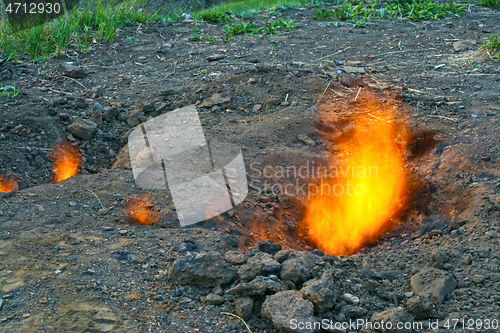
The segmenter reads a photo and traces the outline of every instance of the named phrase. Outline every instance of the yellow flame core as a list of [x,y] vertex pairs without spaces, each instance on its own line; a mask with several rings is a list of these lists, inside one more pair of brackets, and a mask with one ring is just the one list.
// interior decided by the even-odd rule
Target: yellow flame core
[[17,182],[17,180],[9,180],[7,176],[3,175],[0,175],[0,193],[7,193],[12,191],[16,189],[18,189]]
[[352,121],[355,126],[348,138],[342,137],[342,142],[339,146],[340,152],[335,163],[330,167],[329,177],[321,180],[317,186],[317,190],[310,200],[304,217],[304,221],[308,234],[309,241],[317,247],[333,255],[349,254],[374,241],[393,224],[392,219],[400,213],[406,200],[407,186],[407,176],[404,157],[406,135],[396,124],[390,113],[369,103],[364,107],[369,107],[368,112],[357,115]]
[[68,142],[63,142],[58,144],[54,147],[52,151],[53,159],[53,169],[52,169],[54,177],[52,183],[56,183],[77,175],[78,171],[81,161],[81,156],[77,149],[72,145]]

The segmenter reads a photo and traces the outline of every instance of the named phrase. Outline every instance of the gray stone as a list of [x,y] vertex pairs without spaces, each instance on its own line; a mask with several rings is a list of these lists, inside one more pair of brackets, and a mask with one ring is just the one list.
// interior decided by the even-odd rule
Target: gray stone
[[226,261],[227,262],[233,265],[240,265],[245,263],[246,261],[246,259],[245,254],[239,251],[235,251],[233,250],[225,253],[224,257]]
[[457,282],[453,275],[445,271],[434,268],[430,268],[421,271],[415,275],[411,277],[410,284],[411,290],[417,294],[428,293],[431,299],[435,304],[439,304],[444,300],[445,296],[456,288]]
[[276,260],[280,263],[281,263],[287,259],[292,252],[291,250],[283,250],[279,251],[273,256],[275,260]]
[[12,78],[12,74],[10,70],[8,69],[6,69],[0,72],[0,80],[10,80]]
[[105,122],[110,122],[115,119],[118,115],[120,111],[121,110],[117,107],[111,107],[111,108],[103,112],[103,120],[107,121]]
[[334,281],[328,278],[330,274],[324,272],[321,279],[313,279],[308,281],[304,283],[303,287],[300,291],[303,297],[313,302],[316,312],[325,312],[332,308],[336,303],[338,297],[338,293],[335,287]]
[[220,295],[214,294],[208,294],[205,299],[205,303],[213,305],[220,305],[220,304],[224,303],[224,299]]
[[2,309],[4,300],[2,299],[0,299],[0,311]]
[[280,244],[276,244],[268,240],[267,242],[261,241],[259,241],[257,247],[259,251],[267,253],[271,255],[274,255],[282,249],[282,247]]
[[93,122],[99,126],[102,125],[102,121],[103,119],[101,111],[97,110],[94,110],[89,119],[89,120]]
[[98,127],[97,124],[92,121],[80,118],[77,118],[74,122],[67,127],[68,131],[74,136],[84,140],[90,140],[94,136],[97,131]]
[[364,316],[367,312],[368,314],[368,310],[362,307],[351,305],[350,304],[345,306],[341,309],[341,312],[346,316],[352,318],[358,318]]
[[444,249],[438,248],[431,254],[431,262],[433,266],[437,268],[442,269],[445,263],[447,263],[450,259],[449,255],[448,254]]
[[484,275],[478,274],[472,276],[472,282],[476,284],[480,284],[484,283],[485,279],[486,279]]
[[287,280],[291,281],[296,285],[304,282],[308,280],[312,277],[312,270],[314,266],[324,264],[324,261],[319,257],[309,252],[295,252],[286,260],[282,263],[281,276],[281,280]]
[[242,319],[247,320],[252,316],[253,305],[253,301],[251,298],[247,297],[242,297],[234,300],[235,310],[237,315],[241,317]]
[[315,141],[310,138],[307,136],[303,134],[299,135],[298,135],[297,139],[301,142],[307,145],[315,147],[314,146],[316,145]]
[[259,252],[248,259],[246,264],[242,265],[238,270],[238,274],[242,280],[250,280],[260,275],[266,275],[278,272],[281,267],[281,264],[273,258],[269,253]]
[[199,107],[211,108],[215,105],[219,105],[227,103],[229,103],[231,99],[230,96],[225,96],[224,94],[220,93],[214,93],[211,97],[206,99],[201,103]]
[[270,320],[275,328],[283,332],[294,333],[313,333],[315,332],[314,328],[304,328],[294,327],[293,322],[311,323],[315,321],[313,304],[308,300],[304,300],[298,291],[284,291],[267,297],[262,307],[261,312],[262,316]]
[[272,294],[289,289],[286,283],[280,280],[276,277],[270,277],[258,276],[250,282],[242,282],[226,291],[227,294],[235,294],[243,296],[262,296],[268,294]]
[[214,54],[209,56],[205,59],[210,62],[221,60],[225,58],[225,56],[221,54]]
[[236,269],[225,261],[221,254],[217,252],[202,252],[194,255],[190,253],[175,260],[169,271],[169,275],[173,281],[182,284],[192,284],[204,287],[212,287],[230,282],[236,276]]
[[408,299],[407,302],[407,306],[408,312],[412,314],[417,320],[434,318],[436,314],[436,306],[432,301],[428,293],[424,293]]
[[128,125],[132,127],[134,127],[138,125],[140,123],[145,120],[145,118],[144,114],[141,109],[134,109],[127,113],[127,118],[126,120]]
[[73,62],[63,62],[60,64],[60,68],[62,71],[62,75],[65,76],[73,78],[84,78],[87,74],[85,70],[76,66],[75,66]]
[[365,74],[366,72],[364,68],[362,67],[344,66],[343,70],[345,73],[352,74]]
[[[411,333],[414,331],[411,329],[397,329],[397,323],[412,323],[415,319],[402,307],[395,307],[375,314],[369,319],[373,323],[380,323],[385,322],[384,329],[379,330],[383,333]],[[393,325],[389,328],[387,324],[389,322]]]

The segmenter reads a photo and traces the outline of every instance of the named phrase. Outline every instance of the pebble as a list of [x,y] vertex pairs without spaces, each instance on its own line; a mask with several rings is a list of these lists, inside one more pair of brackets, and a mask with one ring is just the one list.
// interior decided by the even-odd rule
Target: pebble
[[97,133],[98,125],[93,121],[80,118],[77,118],[77,120],[68,126],[67,129],[72,135],[78,138],[85,140],[90,140]]
[[350,74],[365,74],[366,72],[366,70],[362,67],[344,66],[343,69],[344,72]]
[[4,301],[3,299],[0,299],[0,311],[2,309]]
[[73,78],[84,78],[87,74],[85,70],[76,66],[73,62],[63,62],[60,64],[60,68],[62,71],[62,75],[65,76]]
[[297,139],[301,142],[307,145],[315,147],[314,146],[316,145],[315,141],[310,138],[307,136],[303,134],[299,135],[298,135]]
[[225,58],[225,56],[221,54],[214,54],[209,56],[205,59],[210,62],[221,60]]
[[342,299],[353,304],[359,304],[360,302],[359,298],[358,297],[353,295],[349,293],[346,293],[342,295]]

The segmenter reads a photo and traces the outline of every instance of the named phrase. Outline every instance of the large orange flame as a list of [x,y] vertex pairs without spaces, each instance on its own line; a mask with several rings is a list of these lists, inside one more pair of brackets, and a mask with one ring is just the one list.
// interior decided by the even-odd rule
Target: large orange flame
[[140,224],[154,224],[158,223],[162,215],[154,210],[155,207],[152,203],[152,196],[149,194],[143,194],[138,197],[131,197],[127,198],[126,203],[127,214],[131,219]]
[[406,129],[396,122],[395,115],[391,112],[398,107],[393,104],[383,106],[370,92],[363,92],[356,103],[358,107],[358,112],[351,112],[349,121],[351,128],[336,138],[338,153],[335,161],[330,162],[328,175],[317,183],[310,186],[310,199],[303,220],[310,242],[327,253],[334,255],[349,254],[374,241],[394,223],[394,219],[401,213],[407,197],[408,177],[405,167]]
[[6,175],[0,175],[0,192],[4,193],[11,192],[18,189],[17,180],[12,179],[10,181]]
[[53,170],[53,178],[52,183],[56,183],[77,175],[81,160],[81,155],[77,149],[68,141],[66,141],[57,144],[52,150]]

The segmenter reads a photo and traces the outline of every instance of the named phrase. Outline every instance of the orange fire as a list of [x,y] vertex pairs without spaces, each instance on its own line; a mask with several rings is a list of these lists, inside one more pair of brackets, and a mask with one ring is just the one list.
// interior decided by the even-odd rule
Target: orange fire
[[11,192],[18,189],[17,180],[9,180],[7,176],[5,175],[0,175],[0,192],[4,193]]
[[160,213],[154,210],[155,207],[152,203],[152,196],[149,194],[143,194],[138,197],[131,197],[127,198],[126,203],[126,207],[128,215],[131,219],[140,224],[154,224],[158,223],[161,217]]
[[52,169],[54,177],[52,183],[56,183],[77,175],[81,160],[81,155],[77,149],[68,141],[63,142],[58,144],[54,147],[52,151],[53,169]]
[[[360,93],[357,102],[350,104],[347,121],[349,129],[334,138],[338,152],[334,161],[330,161],[327,175],[316,183],[310,185],[310,197],[303,220],[303,224],[308,234],[309,241],[317,247],[333,255],[350,254],[364,246],[377,240],[379,236],[394,224],[394,219],[401,214],[408,195],[408,175],[405,169],[405,155],[407,136],[406,128],[398,123],[393,110],[398,108],[392,101],[384,105],[373,95],[367,91]],[[345,112],[332,113],[329,109],[329,118],[334,118],[338,124],[346,124]],[[355,104],[357,111],[353,109]]]

